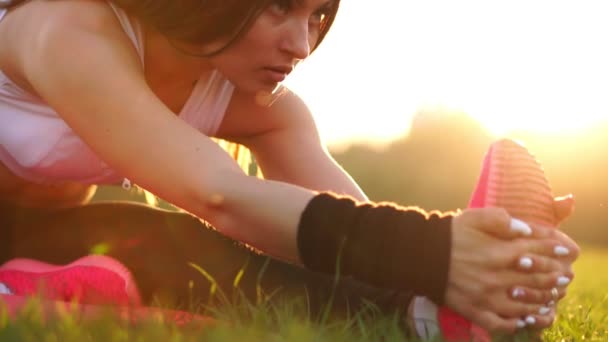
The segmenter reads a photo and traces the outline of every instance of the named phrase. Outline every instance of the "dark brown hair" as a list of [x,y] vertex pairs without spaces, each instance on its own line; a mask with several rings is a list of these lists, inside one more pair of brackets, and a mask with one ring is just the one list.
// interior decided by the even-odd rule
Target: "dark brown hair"
[[[202,46],[223,39],[227,39],[227,43],[216,51],[206,52],[206,56],[219,53],[243,35],[250,27],[261,12],[270,4],[272,0],[167,0],[163,1],[157,0],[113,0],[113,2],[141,20],[146,24],[156,29],[171,40]],[[335,0],[330,3],[327,15],[322,24],[319,38],[313,50],[317,47],[326,35],[334,20],[339,6],[339,0]]]
[[[215,51],[207,52],[207,55],[217,54],[223,50],[243,35],[252,24],[260,13],[270,4],[272,0],[113,0],[111,1],[136,17],[144,23],[154,28],[171,40],[202,46],[218,40],[228,38],[228,43]],[[313,50],[319,45],[327,33],[333,22],[339,7],[340,0],[333,0],[329,6],[327,16],[322,24],[319,38]],[[7,8],[21,3],[25,0],[6,0],[0,3],[0,8]]]

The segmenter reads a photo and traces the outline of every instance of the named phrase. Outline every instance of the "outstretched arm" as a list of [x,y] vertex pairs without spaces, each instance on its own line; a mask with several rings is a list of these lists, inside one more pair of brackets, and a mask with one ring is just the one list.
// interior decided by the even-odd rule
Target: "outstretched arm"
[[243,144],[251,150],[264,174],[264,178],[293,184],[317,191],[328,191],[351,196],[361,201],[366,201],[367,197],[351,177],[335,162],[322,142],[311,113],[307,106],[297,95],[287,88],[283,88],[271,104],[260,104],[250,95],[236,91],[227,112],[218,134],[223,138]]

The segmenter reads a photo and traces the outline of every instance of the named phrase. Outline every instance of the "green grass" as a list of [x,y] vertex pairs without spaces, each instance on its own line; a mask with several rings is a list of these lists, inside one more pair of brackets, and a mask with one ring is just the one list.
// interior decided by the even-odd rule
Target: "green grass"
[[608,271],[608,250],[583,248],[581,256],[575,265],[576,279],[570,287],[568,296],[560,303],[558,320],[552,328],[544,333],[547,341],[608,341]]
[[[0,341],[181,341],[310,341],[382,341],[405,340],[406,336],[401,328],[400,317],[380,315],[373,307],[347,318],[311,317],[307,314],[305,298],[297,298],[278,306],[272,306],[263,302],[255,304],[237,298],[229,301],[233,304],[208,309],[210,314],[217,318],[220,323],[203,328],[192,326],[179,327],[161,320],[152,320],[133,327],[107,316],[94,321],[80,322],[68,313],[57,319],[44,321],[41,317],[39,308],[34,299],[27,310],[15,320],[9,319],[5,312],[0,313]],[[575,266],[577,278],[570,288],[568,297],[560,303],[558,319],[552,328],[544,332],[544,341],[608,341],[608,295],[604,288],[608,283],[608,250],[586,248]]]

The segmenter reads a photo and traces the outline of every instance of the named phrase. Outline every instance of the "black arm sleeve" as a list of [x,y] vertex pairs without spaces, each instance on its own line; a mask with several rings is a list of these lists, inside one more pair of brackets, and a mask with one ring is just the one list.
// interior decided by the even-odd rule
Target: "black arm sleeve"
[[451,249],[451,216],[444,216],[437,213],[429,214],[417,208],[408,208],[386,203],[377,204],[367,203],[358,203],[348,197],[341,197],[328,193],[321,193],[310,201],[302,214],[298,229],[297,242],[301,260],[306,267],[312,270],[326,273],[350,276],[378,287],[407,291],[426,296],[439,305],[444,304]]

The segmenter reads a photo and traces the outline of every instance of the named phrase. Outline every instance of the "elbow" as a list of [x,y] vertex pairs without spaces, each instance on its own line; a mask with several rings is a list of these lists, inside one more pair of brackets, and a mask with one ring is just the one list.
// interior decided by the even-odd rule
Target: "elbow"
[[189,207],[192,207],[192,202],[196,208],[192,213],[206,220],[212,221],[220,215],[227,212],[234,203],[238,201],[238,188],[248,177],[240,170],[224,169],[208,171],[205,175],[202,175],[195,181],[191,183],[195,185],[190,188]]

